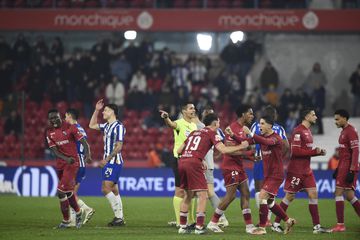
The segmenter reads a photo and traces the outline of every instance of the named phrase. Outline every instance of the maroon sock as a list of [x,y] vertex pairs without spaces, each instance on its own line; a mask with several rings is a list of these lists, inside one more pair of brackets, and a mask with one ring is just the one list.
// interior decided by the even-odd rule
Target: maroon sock
[[[284,211],[285,213],[287,211],[288,205],[289,204],[286,204],[282,201],[281,200],[280,206]],[[275,221],[276,223],[280,223],[281,219],[279,216],[276,216]]]
[[259,226],[262,227],[266,227],[267,220],[268,216],[268,205],[266,204],[260,204],[259,214],[260,222]]
[[204,225],[205,217],[205,212],[200,212],[196,214],[196,226],[202,227]]
[[67,193],[68,197],[69,205],[73,208],[76,213],[77,213],[81,210],[80,209],[77,203],[75,195],[71,192],[71,194]]
[[313,226],[320,224],[319,213],[318,208],[318,204],[309,204],[309,210],[312,218]]
[[65,221],[69,221],[69,202],[67,198],[63,199],[60,199],[60,206],[63,217],[64,222]]
[[215,223],[218,223],[219,219],[223,214],[224,211],[217,208],[216,209],[212,217],[211,221]]
[[351,203],[358,216],[360,217],[360,203],[356,197],[355,196],[353,200],[351,200]]
[[337,200],[336,203],[336,211],[337,219],[337,223],[342,223],[343,225],[344,221],[344,201],[342,200]]
[[243,209],[242,212],[245,224],[247,225],[252,224],[252,220],[251,209],[247,208],[249,209]]
[[281,220],[286,221],[287,221],[289,217],[287,215],[283,209],[277,204],[275,203],[270,209],[276,216],[280,217]]
[[186,225],[187,223],[187,218],[188,212],[181,212],[180,210],[180,225]]

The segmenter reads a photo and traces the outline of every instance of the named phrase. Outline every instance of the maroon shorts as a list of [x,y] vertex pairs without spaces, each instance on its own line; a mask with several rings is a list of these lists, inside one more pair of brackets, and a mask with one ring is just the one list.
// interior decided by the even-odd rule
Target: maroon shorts
[[226,187],[233,185],[238,185],[248,180],[248,177],[246,173],[243,169],[223,169],[222,172],[224,179],[225,188]]
[[354,175],[354,181],[351,183],[346,182],[346,177],[348,172],[344,172],[344,173],[339,171],[336,178],[336,187],[347,189],[353,189],[355,192],[356,188],[358,175],[358,172],[355,172]]
[[284,189],[285,192],[294,193],[296,193],[305,189],[309,189],[314,188],[316,189],[316,181],[314,176],[313,173],[307,174],[302,174],[288,173],[286,179]]
[[263,184],[262,189],[266,192],[274,196],[276,196],[281,185],[283,181],[283,179],[282,178],[278,178],[266,177],[263,182]]
[[68,192],[73,191],[76,184],[76,176],[79,168],[79,164],[80,163],[76,162],[72,164],[63,163],[59,164],[57,164],[57,175],[59,180],[57,189],[63,192]]
[[187,190],[198,191],[203,191],[201,190],[207,191],[207,183],[204,172],[203,165],[200,159],[180,159],[179,162],[178,167],[180,178],[180,188]]

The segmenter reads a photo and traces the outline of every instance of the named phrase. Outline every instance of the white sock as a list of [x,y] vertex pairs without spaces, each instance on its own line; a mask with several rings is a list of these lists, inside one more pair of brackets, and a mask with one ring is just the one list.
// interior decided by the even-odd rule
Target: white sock
[[255,199],[257,208],[260,208],[260,197],[259,199],[260,192],[256,192],[255,195]]
[[121,218],[120,216],[120,212],[118,207],[118,203],[116,197],[113,192],[111,192],[104,196],[108,199],[108,200],[110,204],[116,218]]
[[86,205],[84,201],[79,198],[78,199],[77,204],[78,202],[79,207],[85,210],[92,209],[87,205]]
[[270,210],[268,213],[268,221],[271,221],[272,212]]
[[123,218],[123,212],[122,201],[120,195],[121,194],[119,194],[115,196],[116,199],[118,204],[117,206],[118,208],[119,213],[120,211],[120,218],[124,219]]

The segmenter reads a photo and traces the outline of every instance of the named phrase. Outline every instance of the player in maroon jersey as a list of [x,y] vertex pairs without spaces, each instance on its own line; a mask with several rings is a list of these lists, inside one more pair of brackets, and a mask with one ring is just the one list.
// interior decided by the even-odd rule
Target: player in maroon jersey
[[57,194],[60,200],[60,205],[63,216],[63,220],[57,228],[68,228],[70,223],[69,214],[69,206],[75,210],[76,214],[76,227],[80,228],[83,221],[82,217],[82,212],[78,205],[74,194],[75,180],[79,166],[79,157],[77,152],[76,141],[80,141],[84,147],[85,153],[85,158],[87,162],[91,161],[89,146],[85,138],[75,126],[62,121],[59,112],[55,109],[53,109],[48,111],[48,119],[50,126],[46,132],[46,136],[49,147],[57,157],[56,162],[56,169],[59,180],[57,190]]
[[[294,129],[291,138],[291,156],[288,168],[284,189],[284,191],[287,193],[280,204],[281,208],[286,212],[288,206],[295,198],[296,193],[303,191],[307,192],[309,199],[309,210],[312,218],[313,228],[313,233],[317,234],[320,233],[330,233],[332,230],[321,227],[318,206],[318,195],[315,178],[312,170],[310,167],[310,161],[312,156],[324,156],[326,153],[325,149],[322,149],[318,147],[313,148],[313,137],[310,128],[312,125],[316,124],[317,117],[314,110],[311,108],[306,108],[301,113],[302,122]],[[277,216],[272,226],[272,230],[278,232],[284,232],[280,225],[281,218]]]
[[254,231],[255,234],[266,234],[266,230],[265,227],[267,222],[268,212],[269,209],[277,216],[286,222],[284,232],[285,234],[289,233],[292,227],[296,222],[294,218],[289,218],[282,208],[274,201],[274,197],[277,195],[279,188],[283,181],[284,177],[284,173],[282,160],[283,152],[284,152],[283,147],[284,144],[281,137],[272,130],[272,127],[274,123],[274,116],[263,116],[260,120],[260,126],[261,136],[252,133],[248,127],[244,126],[243,131],[253,138],[253,142],[260,144],[264,168],[264,181],[259,195],[260,199],[260,209],[259,213],[260,217],[260,221],[259,228]]
[[[214,232],[223,232],[218,225],[219,220],[223,213],[236,197],[237,189],[241,194],[241,207],[244,220],[246,227],[245,232],[252,234],[253,230],[256,229],[252,222],[251,210],[249,205],[250,195],[248,183],[248,178],[242,164],[243,160],[248,159],[255,154],[253,150],[245,150],[242,155],[235,155],[225,154],[223,158],[222,169],[226,190],[226,194],[215,211],[211,220],[207,226],[208,229]],[[253,109],[248,105],[241,105],[236,111],[238,119],[229,125],[226,130],[225,143],[226,146],[232,146],[237,144],[248,137],[246,135],[242,130],[243,126],[250,126],[254,118]]]
[[333,232],[344,232],[346,229],[344,223],[344,196],[352,205],[358,216],[360,217],[360,203],[355,194],[356,185],[359,168],[359,139],[357,131],[353,126],[348,123],[349,118],[349,114],[346,110],[340,109],[335,111],[335,123],[337,127],[342,129],[338,142],[339,142],[339,164],[333,176],[336,180],[336,186],[335,195],[336,205],[337,225],[333,228]]
[[204,123],[206,127],[202,129],[194,131],[190,134],[184,143],[179,147],[178,152],[181,156],[179,162],[180,188],[185,190],[185,197],[182,202],[180,212],[180,223],[179,234],[185,234],[190,233],[190,229],[186,225],[189,206],[193,197],[197,194],[198,200],[195,234],[201,234],[205,233],[205,229],[204,225],[207,196],[207,182],[204,173],[204,167],[206,170],[206,164],[204,160],[205,156],[212,146],[219,150],[223,154],[236,152],[248,147],[248,142],[246,141],[239,145],[233,146],[225,146],[221,141],[221,137],[217,135],[216,131],[219,126],[219,120],[216,114],[211,113],[204,117],[203,123]]

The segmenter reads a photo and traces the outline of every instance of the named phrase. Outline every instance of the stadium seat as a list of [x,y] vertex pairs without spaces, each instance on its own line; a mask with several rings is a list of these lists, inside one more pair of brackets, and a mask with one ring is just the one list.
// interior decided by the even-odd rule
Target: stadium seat
[[44,8],[50,8],[54,7],[55,2],[52,0],[44,0],[43,2],[42,0],[42,3],[41,7]]
[[108,4],[109,7],[120,8],[127,8],[128,6],[128,1],[126,0],[115,0],[109,3]]
[[68,0],[59,0],[57,1],[56,1],[58,9],[59,8],[68,8],[70,7],[70,3],[72,3]]
[[234,0],[232,3],[232,7],[235,8],[241,8],[245,7],[244,2],[244,0]]
[[74,8],[82,8],[86,5],[85,4],[83,0],[73,0],[71,4],[71,7]]
[[95,0],[89,0],[85,2],[85,7],[88,8],[98,8],[100,5],[99,1]]
[[175,0],[173,3],[173,7],[176,8],[185,8],[186,6],[185,1],[183,0]]
[[230,0],[219,0],[217,4],[217,7],[220,8],[229,8],[231,5]]
[[152,8],[154,4],[154,1],[152,0],[134,0],[130,1],[130,7],[133,8]]
[[187,6],[189,8],[201,8],[202,6],[203,1],[201,0],[189,0]]

